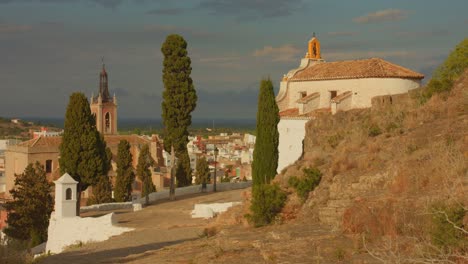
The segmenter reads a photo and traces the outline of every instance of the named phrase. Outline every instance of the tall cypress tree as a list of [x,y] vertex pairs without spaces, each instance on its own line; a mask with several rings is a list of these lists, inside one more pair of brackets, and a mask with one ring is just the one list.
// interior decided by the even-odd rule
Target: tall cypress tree
[[95,204],[108,203],[112,202],[112,184],[107,172],[111,169],[112,155],[110,148],[106,147],[106,144],[104,140],[103,145],[104,143],[106,157],[103,171],[107,174],[99,176],[96,185],[93,186],[92,189],[93,196],[88,200],[88,204]]
[[106,152],[106,145],[102,135],[97,131],[96,126],[95,118],[90,109],[89,102],[83,93],[73,93],[70,97],[65,116],[64,131],[60,148],[60,157],[59,162],[61,173],[68,173],[78,182],[77,189],[77,214],[79,214],[79,208],[81,196],[81,192],[85,190],[91,185],[96,185],[99,181],[100,177],[107,174],[110,167]]
[[131,200],[132,184],[135,178],[134,171],[132,165],[132,155],[130,151],[130,143],[126,140],[121,140],[118,145],[117,162],[117,169],[116,184],[114,190],[114,197],[117,202],[125,202]]
[[162,112],[162,116],[165,129],[164,134],[164,147],[167,152],[171,152],[171,146],[174,146],[175,156],[178,158],[176,178],[177,177],[178,186],[183,186],[190,185],[191,181],[191,176],[190,161],[187,154],[188,132],[188,128],[191,124],[191,112],[195,109],[197,100],[197,95],[190,75],[192,70],[191,65],[191,61],[187,54],[187,42],[179,35],[174,34],[168,36],[162,46],[161,50],[164,56],[163,66],[163,81],[165,89],[163,93]]
[[261,80],[258,102],[258,107],[256,125],[256,130],[257,134],[253,156],[252,170],[253,184],[256,185],[268,183],[275,177],[278,164],[278,152],[279,134],[277,128],[279,121],[279,110],[275,100],[273,85],[270,78]]
[[15,189],[10,191],[13,200],[6,203],[5,207],[8,212],[8,226],[4,231],[8,236],[14,238],[22,240],[31,240],[33,246],[41,243],[47,240],[47,232],[51,213],[53,209],[53,200],[50,194],[51,189],[51,185],[47,180],[45,170],[37,161],[35,165],[29,164],[23,173],[15,178]]
[[145,205],[149,203],[149,194],[156,191],[156,189],[152,181],[151,172],[149,168],[155,164],[155,162],[151,156],[148,144],[145,144],[142,148],[138,160],[137,171],[137,175],[140,179],[142,183],[142,197],[146,197]]

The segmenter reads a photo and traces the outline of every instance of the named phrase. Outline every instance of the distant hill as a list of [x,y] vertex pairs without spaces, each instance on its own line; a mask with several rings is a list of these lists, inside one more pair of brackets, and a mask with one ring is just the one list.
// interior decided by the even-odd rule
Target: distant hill
[[31,138],[31,131],[40,131],[44,127],[49,131],[59,131],[62,130],[54,126],[44,126],[40,124],[35,123],[35,122],[18,119],[12,119],[8,118],[0,117],[0,139],[14,138],[19,139],[25,140]]

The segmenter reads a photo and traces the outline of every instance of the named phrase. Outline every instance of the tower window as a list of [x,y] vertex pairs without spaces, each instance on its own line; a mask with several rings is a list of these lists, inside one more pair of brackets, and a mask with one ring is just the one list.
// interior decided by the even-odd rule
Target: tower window
[[71,200],[72,198],[72,192],[71,188],[67,188],[66,191],[66,200]]
[[108,111],[105,116],[105,130],[108,131],[110,130],[110,114]]
[[52,160],[46,160],[45,167],[46,173],[51,173],[52,171]]

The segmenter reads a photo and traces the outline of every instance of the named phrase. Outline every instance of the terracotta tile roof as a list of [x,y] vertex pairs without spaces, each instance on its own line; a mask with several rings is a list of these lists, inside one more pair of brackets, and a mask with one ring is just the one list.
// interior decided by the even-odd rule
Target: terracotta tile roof
[[352,92],[351,91],[347,91],[335,97],[330,101],[332,102],[336,102],[338,103],[350,96],[352,95]]
[[370,59],[346,61],[330,62],[317,63],[295,74],[290,80],[295,81],[323,80],[344,79],[367,78],[400,78],[423,79],[424,75],[398,65],[386,61],[379,58],[370,58]]
[[279,116],[282,117],[294,116],[298,116],[299,114],[299,109],[297,108],[291,108],[289,109],[284,110],[280,112],[279,111]]
[[28,147],[40,147],[59,146],[62,140],[62,137],[58,136],[50,137],[44,137],[40,136],[40,137],[19,143],[17,146]]
[[143,144],[141,145],[148,144],[151,142],[149,139],[143,138],[137,135],[105,135],[104,138],[108,146],[118,145],[119,144],[121,140],[126,140],[132,145]]
[[330,108],[322,108],[316,109],[307,113],[299,115],[299,109],[297,108],[290,108],[279,112],[280,118],[312,118],[321,113],[328,113],[331,111]]
[[[54,146],[58,148],[62,141],[62,136],[48,137],[41,137],[43,136],[33,139],[19,143],[17,146],[28,147],[32,148],[37,147],[54,147]],[[120,141],[124,139],[128,141],[130,145],[145,144],[149,144],[152,140],[141,137],[137,135],[105,135],[104,138],[107,144],[107,146],[111,146],[118,145]]]
[[299,103],[306,103],[315,98],[319,97],[320,95],[320,93],[318,92],[314,92],[316,93],[313,93],[297,100],[296,102]]

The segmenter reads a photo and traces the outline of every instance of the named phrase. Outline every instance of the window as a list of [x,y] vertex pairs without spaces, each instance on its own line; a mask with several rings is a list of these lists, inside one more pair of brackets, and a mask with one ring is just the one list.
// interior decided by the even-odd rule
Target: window
[[337,95],[337,91],[330,91],[330,99],[332,99],[336,97]]
[[72,198],[72,192],[71,188],[67,188],[66,191],[66,200],[71,200]]
[[52,160],[46,160],[45,168],[46,172],[47,173],[51,173],[52,171]]
[[300,98],[303,98],[307,96],[307,92],[300,92]]
[[110,130],[110,114],[108,111],[105,115],[105,130],[108,131]]

